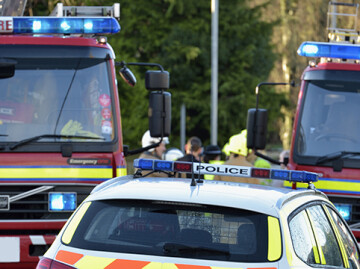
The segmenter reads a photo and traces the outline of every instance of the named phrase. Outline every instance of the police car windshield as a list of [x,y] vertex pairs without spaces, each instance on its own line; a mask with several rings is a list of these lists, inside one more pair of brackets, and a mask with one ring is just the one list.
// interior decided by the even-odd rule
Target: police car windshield
[[[114,138],[113,117],[110,86],[107,66],[104,60],[96,59],[83,59],[75,58],[67,59],[31,58],[23,59],[19,58],[15,67],[15,73],[13,77],[0,79],[0,135],[0,142],[15,142],[48,134],[40,140],[33,140],[33,142],[55,142],[63,140],[66,135],[69,139],[80,143],[87,142],[100,143],[104,141],[110,141]],[[88,139],[77,139],[81,136],[90,138]],[[102,137],[105,139],[90,139]]]
[[80,223],[68,245],[72,247],[77,247],[90,250],[115,252],[173,257],[243,262],[267,262],[268,252],[268,216],[258,213],[244,210],[204,205],[159,201],[109,200],[105,201],[96,201],[92,202]]
[[[297,128],[295,143],[295,157],[302,163],[306,164],[306,157],[309,161],[309,164],[313,164],[321,157],[337,152],[347,151],[356,152],[360,152],[360,124],[358,119],[360,111],[360,82],[342,81],[318,81],[314,80],[307,83],[303,98],[304,98],[303,105],[301,109],[299,122]],[[359,154],[347,155],[347,159],[360,160]],[[350,164],[345,161],[344,166],[348,168]]]

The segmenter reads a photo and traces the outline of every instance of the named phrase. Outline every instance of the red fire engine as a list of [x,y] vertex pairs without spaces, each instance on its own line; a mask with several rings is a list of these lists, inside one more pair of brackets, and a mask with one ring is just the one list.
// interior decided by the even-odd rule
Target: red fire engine
[[[139,151],[123,151],[118,88],[116,77],[115,66],[119,66],[121,75],[131,86],[137,81],[126,65],[148,65],[144,63],[135,63],[115,62],[114,50],[107,42],[105,35],[119,32],[120,4],[115,4],[111,7],[67,7],[59,3],[53,13],[47,17],[0,17],[0,268],[34,268],[39,260],[38,256],[42,255],[52,242],[70,215],[97,184],[114,177],[126,174],[125,154]],[[149,64],[161,69],[147,71],[145,85],[150,92],[150,108],[152,112],[149,120],[151,136],[168,136],[170,131],[170,94],[162,90],[169,88],[169,74],[158,64]]]
[[[298,48],[298,55],[314,58],[302,74],[297,109],[295,114],[290,155],[287,166],[291,170],[304,170],[318,173],[319,181],[314,184],[316,188],[326,193],[341,213],[343,217],[349,224],[358,240],[360,239],[360,186],[359,182],[360,162],[360,123],[358,119],[360,111],[360,55],[359,34],[356,30],[358,4],[330,2],[328,16],[329,42],[305,42]],[[265,145],[267,115],[264,109],[250,109],[249,114],[248,129],[250,128],[248,146],[257,149],[263,149]],[[339,28],[336,22],[342,16],[354,19],[353,28]],[[346,12],[340,11],[341,7],[355,10]],[[296,187],[307,187],[298,183]],[[284,186],[293,187],[290,182]]]

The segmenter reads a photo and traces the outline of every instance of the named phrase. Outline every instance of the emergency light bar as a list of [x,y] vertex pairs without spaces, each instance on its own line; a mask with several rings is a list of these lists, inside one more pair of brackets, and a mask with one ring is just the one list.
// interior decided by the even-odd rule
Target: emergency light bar
[[226,176],[242,177],[281,180],[285,180],[293,182],[298,182],[309,183],[318,181],[318,174],[304,171],[273,169],[256,168],[244,166],[224,165],[220,165],[204,163],[198,163],[175,161],[168,161],[148,159],[134,159],[134,167],[144,170],[161,171],[174,172],[215,175]]
[[7,34],[11,33],[18,34],[112,34],[120,32],[120,26],[117,20],[111,17],[82,17],[84,18],[76,17],[5,17],[0,17],[0,34],[3,33]]
[[360,60],[360,46],[352,44],[338,44],[322,42],[312,42],[306,41],[301,44],[297,51],[300,56],[311,57],[319,57],[345,59],[349,59]]

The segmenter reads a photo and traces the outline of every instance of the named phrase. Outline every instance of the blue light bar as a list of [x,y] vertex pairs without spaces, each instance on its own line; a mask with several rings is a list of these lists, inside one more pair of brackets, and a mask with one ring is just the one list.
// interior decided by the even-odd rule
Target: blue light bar
[[253,168],[245,166],[221,165],[202,163],[195,162],[193,163],[189,162],[167,161],[148,159],[134,159],[134,167],[144,170],[163,171],[171,172],[192,173],[193,170],[195,174],[205,174],[240,177],[253,177],[265,179],[285,180],[295,182],[309,183],[318,181],[318,174],[304,171],[269,169]]
[[84,18],[76,17],[12,17],[14,18],[8,17],[14,21],[12,21],[13,33],[18,34],[112,34],[120,32],[120,26],[118,22],[115,18],[109,17],[104,18],[102,17],[82,17]]
[[310,57],[314,57],[321,58],[319,57],[332,58],[345,59],[349,59],[360,60],[360,46],[353,44],[346,44],[319,42],[312,42],[306,41],[301,44],[297,51],[300,56]]
[[70,192],[66,193],[62,192],[50,192],[48,198],[49,211],[63,212],[64,211],[73,211],[76,209],[77,205],[77,194],[74,192]]

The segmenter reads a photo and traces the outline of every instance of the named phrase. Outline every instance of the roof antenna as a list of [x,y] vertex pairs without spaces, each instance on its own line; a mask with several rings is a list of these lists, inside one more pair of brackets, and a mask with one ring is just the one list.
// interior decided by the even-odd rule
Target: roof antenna
[[192,164],[192,168],[191,172],[192,170],[191,176],[192,174],[191,186],[195,186],[197,185],[195,180],[194,173],[194,157],[192,153],[193,153],[191,148],[191,156]]

